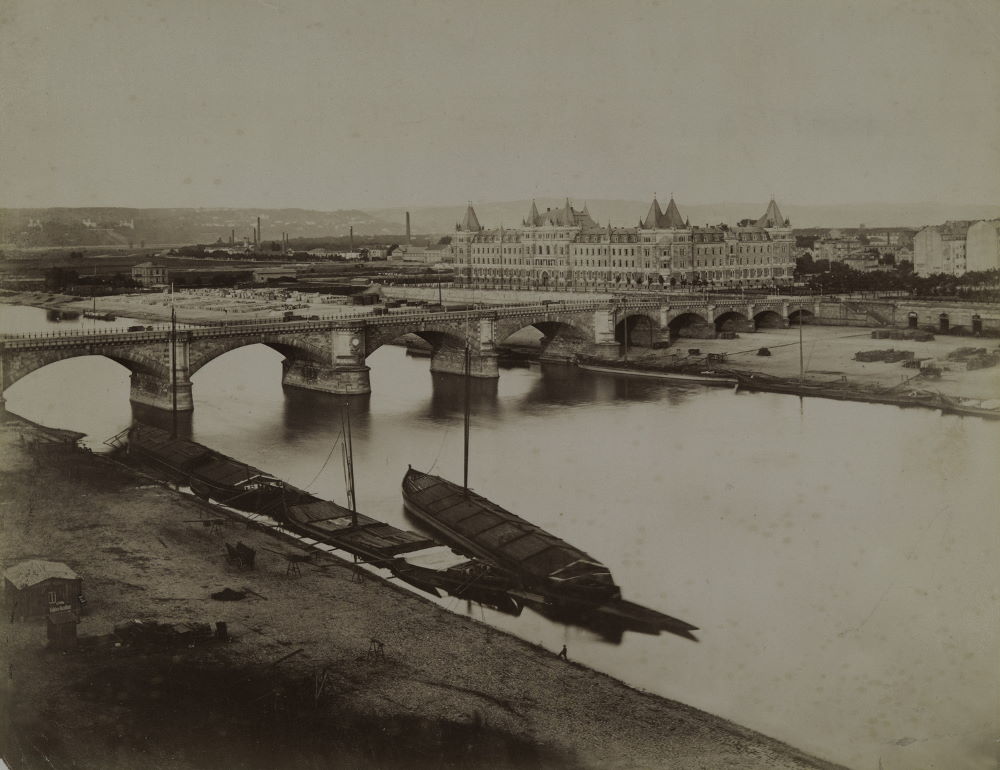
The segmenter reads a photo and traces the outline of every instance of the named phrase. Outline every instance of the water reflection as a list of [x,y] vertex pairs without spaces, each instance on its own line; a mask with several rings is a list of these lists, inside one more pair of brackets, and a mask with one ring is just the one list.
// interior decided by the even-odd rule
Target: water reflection
[[499,384],[497,379],[471,378],[466,383],[466,378],[461,375],[435,372],[431,374],[431,396],[426,415],[437,422],[458,416],[464,419],[465,400],[467,387],[473,415],[495,419],[500,415],[498,396]]
[[179,439],[192,440],[194,433],[193,427],[194,417],[191,411],[178,411],[176,417],[169,411],[142,404],[131,402],[131,407],[133,422],[149,425],[174,433]]

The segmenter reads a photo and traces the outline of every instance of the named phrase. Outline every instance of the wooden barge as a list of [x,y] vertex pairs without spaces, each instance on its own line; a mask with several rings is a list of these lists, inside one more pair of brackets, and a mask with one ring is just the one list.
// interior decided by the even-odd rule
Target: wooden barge
[[516,577],[522,586],[560,599],[597,603],[620,598],[621,593],[608,568],[584,552],[483,497],[443,478],[415,470],[411,467],[405,474],[402,485],[405,509],[457,549],[469,556],[476,557]]

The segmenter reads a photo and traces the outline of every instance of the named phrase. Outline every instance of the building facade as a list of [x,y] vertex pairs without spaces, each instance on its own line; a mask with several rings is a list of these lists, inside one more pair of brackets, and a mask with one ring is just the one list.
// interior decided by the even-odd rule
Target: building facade
[[966,239],[966,270],[971,271],[984,271],[1000,269],[1000,219],[979,221],[969,227]]
[[774,199],[757,221],[745,221],[735,228],[725,224],[697,227],[683,219],[672,197],[664,212],[655,197],[645,218],[633,227],[600,226],[586,208],[575,210],[568,199],[563,207],[539,212],[534,203],[520,227],[484,229],[470,204],[451,241],[460,283],[498,288],[540,288],[597,291],[630,288],[662,288],[700,285],[721,288],[745,286],[765,287],[791,283],[795,266],[794,239],[789,221],[782,217]]
[[949,221],[942,225],[922,228],[914,237],[913,251],[914,255],[914,272],[922,277],[940,273],[959,276],[966,272],[966,236],[971,223],[967,221]]
[[167,267],[153,264],[152,262],[147,262],[135,265],[131,268],[131,276],[140,286],[147,287],[162,286],[168,284],[168,271]]

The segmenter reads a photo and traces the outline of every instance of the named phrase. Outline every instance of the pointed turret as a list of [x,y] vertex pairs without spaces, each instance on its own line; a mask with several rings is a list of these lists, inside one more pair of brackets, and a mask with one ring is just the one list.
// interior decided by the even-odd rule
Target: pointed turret
[[768,228],[781,227],[786,226],[786,221],[782,216],[773,197],[772,197],[763,216],[756,221],[756,226]]
[[539,213],[534,200],[532,200],[531,209],[528,216],[527,221],[528,226],[538,226]]
[[472,232],[477,232],[482,230],[482,228],[470,202],[467,208],[464,218],[460,225],[459,229],[463,231]]
[[685,228],[685,221],[681,216],[672,195],[671,197],[668,206],[662,217],[662,227],[675,228]]
[[646,217],[641,223],[641,227],[645,229],[655,229],[659,227],[663,214],[657,199],[655,196]]

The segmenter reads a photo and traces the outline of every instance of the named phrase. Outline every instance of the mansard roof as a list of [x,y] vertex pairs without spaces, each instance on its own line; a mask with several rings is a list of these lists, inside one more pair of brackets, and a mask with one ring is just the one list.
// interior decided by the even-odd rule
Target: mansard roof
[[687,226],[680,214],[676,204],[672,196],[671,197],[665,212],[661,210],[657,199],[654,197],[653,201],[645,219],[640,223],[640,227],[647,229],[657,229],[684,228]]
[[756,225],[760,227],[784,227],[786,221],[782,216],[773,197],[769,203],[765,213],[756,221]]
[[548,209],[543,213],[539,214],[533,201],[530,216],[524,223],[528,226],[536,227],[545,226],[563,226],[588,228],[598,228],[599,226],[591,217],[585,207],[583,211],[577,211],[572,207],[567,197],[564,207],[556,209]]
[[471,203],[470,203],[463,219],[458,228],[463,231],[476,232],[483,230],[471,204]]

